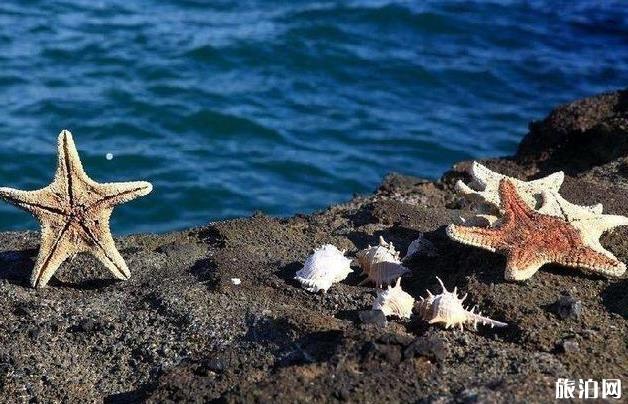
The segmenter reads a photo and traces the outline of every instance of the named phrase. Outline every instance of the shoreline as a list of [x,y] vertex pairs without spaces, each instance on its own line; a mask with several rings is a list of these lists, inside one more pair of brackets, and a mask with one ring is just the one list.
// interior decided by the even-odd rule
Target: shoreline
[[[469,180],[464,172],[470,162],[460,162],[436,181],[389,173],[375,192],[309,215],[276,218],[260,214],[162,234],[137,234],[116,238],[116,243],[131,271],[131,279],[124,282],[109,280],[107,271],[91,256],[79,256],[64,265],[45,290],[28,288],[28,280],[39,243],[37,232],[0,232],[3,247],[0,256],[0,389],[4,395],[45,400],[163,401],[167,400],[239,402],[278,400],[346,401],[513,402],[552,400],[556,378],[627,379],[621,360],[628,356],[625,340],[628,330],[626,279],[607,279],[569,268],[546,266],[524,284],[503,281],[503,257],[449,241],[443,226],[470,214],[452,188],[457,179]],[[545,120],[532,123],[515,156],[480,161],[491,169],[523,179],[537,178],[562,169],[567,175],[560,194],[577,204],[603,203],[605,213],[628,215],[628,90],[583,99],[557,108]],[[508,322],[506,329],[455,332],[417,320],[389,320],[385,327],[363,322],[358,313],[370,309],[375,295],[374,288],[359,286],[358,269],[323,295],[305,292],[292,278],[312,249],[328,242],[347,250],[350,257],[382,235],[402,253],[421,232],[443,253],[435,257],[415,257],[407,263],[411,272],[403,288],[417,300],[427,289],[439,290],[434,276],[439,276],[450,289],[456,284],[487,316]],[[601,242],[623,262],[628,261],[628,227],[604,234]],[[582,315],[576,319],[560,319],[553,305],[565,293],[582,302]]]

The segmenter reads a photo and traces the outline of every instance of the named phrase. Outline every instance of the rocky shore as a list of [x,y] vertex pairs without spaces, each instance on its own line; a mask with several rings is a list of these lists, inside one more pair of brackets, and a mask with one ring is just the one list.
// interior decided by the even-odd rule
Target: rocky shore
[[[115,240],[133,275],[126,283],[107,279],[109,273],[91,256],[79,256],[64,265],[45,289],[30,289],[28,280],[38,248],[37,232],[8,232],[0,234],[0,398],[12,402],[121,402],[146,401],[295,402],[532,402],[553,400],[556,378],[619,379],[628,384],[628,280],[608,279],[577,270],[548,265],[523,284],[504,281],[504,257],[447,240],[443,226],[471,214],[452,189],[457,179],[466,178],[467,162],[460,162],[437,182],[390,174],[372,196],[361,196],[314,214],[281,219],[260,215],[162,235],[133,235]],[[581,100],[555,109],[546,119],[532,123],[515,156],[482,161],[488,168],[523,179],[533,179],[561,169],[567,174],[561,195],[578,204],[603,203],[605,213],[628,215],[628,89]],[[507,328],[460,332],[429,325],[417,319],[381,321],[361,311],[370,309],[376,290],[361,285],[357,270],[326,294],[311,294],[292,278],[312,249],[329,242],[353,255],[382,235],[402,251],[422,232],[441,254],[415,257],[406,264],[413,271],[404,281],[404,289],[416,298],[438,288],[435,275],[469,293],[468,302],[479,305],[487,316],[509,322]],[[601,242],[623,262],[628,262],[628,227],[605,234]]]

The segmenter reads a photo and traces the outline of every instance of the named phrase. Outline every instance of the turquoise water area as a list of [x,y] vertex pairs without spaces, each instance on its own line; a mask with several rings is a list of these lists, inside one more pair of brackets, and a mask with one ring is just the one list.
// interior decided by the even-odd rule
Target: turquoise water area
[[[261,211],[275,216],[310,212],[373,190],[386,173],[393,171],[435,179],[456,160],[512,154],[531,120],[541,118],[556,104],[625,85],[628,77],[628,11],[623,2],[355,1],[133,1],[54,0],[29,2],[5,0],[0,3],[0,185],[32,190],[47,184],[54,173],[56,136],[63,127],[72,130],[87,172],[97,181],[150,180],[156,188],[150,196],[122,206],[113,213],[112,226],[116,234],[172,230]],[[0,230],[37,228],[35,219],[7,204],[0,203]]]

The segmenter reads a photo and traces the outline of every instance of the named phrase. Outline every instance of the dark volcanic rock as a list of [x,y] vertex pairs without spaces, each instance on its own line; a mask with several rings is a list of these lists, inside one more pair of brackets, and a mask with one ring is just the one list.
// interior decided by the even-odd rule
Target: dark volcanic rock
[[561,319],[579,319],[582,313],[582,302],[571,296],[567,293],[563,293],[554,304],[554,309],[555,311]]
[[520,144],[516,157],[524,161],[532,161],[538,164],[560,169],[573,173],[588,169],[596,165],[601,165],[628,154],[628,89],[580,100],[557,108],[544,120],[531,123],[529,133]]
[[385,327],[387,323],[386,317],[381,310],[364,310],[359,312],[359,317],[362,322],[366,324],[372,324],[381,327]]
[[406,359],[418,356],[425,356],[441,362],[446,358],[448,350],[448,344],[442,340],[434,337],[430,338],[420,337],[416,339],[403,350],[403,355]]
[[[578,270],[547,266],[525,283],[504,282],[504,257],[449,241],[442,229],[458,216],[470,214],[452,189],[456,179],[465,179],[464,162],[435,182],[397,175],[389,176],[374,195],[360,197],[318,213],[281,219],[260,215],[163,235],[133,235],[116,240],[133,274],[128,282],[107,280],[107,271],[91,256],[79,256],[66,263],[43,291],[29,288],[28,278],[39,244],[37,232],[0,233],[0,393],[4,401],[61,402],[210,402],[335,402],[542,402],[552,398],[557,377],[604,379],[625,378],[626,336],[628,332],[626,280],[607,279]],[[526,180],[550,170],[563,168],[568,174],[561,193],[573,203],[603,203],[606,213],[628,215],[625,91],[582,100],[556,110],[545,121],[533,124],[516,158],[483,161],[491,168]],[[355,272],[322,295],[304,291],[292,277],[313,248],[331,242],[351,256],[383,235],[402,251],[422,232],[441,253],[435,257],[417,256],[405,263],[411,271],[402,287],[415,298],[439,288],[435,276],[469,294],[468,301],[493,318],[508,322],[509,326],[498,330],[480,326],[478,331],[446,330],[413,317],[410,321],[392,319],[383,326],[382,315],[370,311],[375,294],[373,288],[359,285],[361,278]],[[628,261],[628,229],[619,228],[603,236],[602,243],[624,262]],[[557,312],[574,318],[561,322],[547,306],[553,304],[560,290],[574,290],[586,309],[578,315],[577,301],[563,299]],[[239,278],[242,282],[235,286],[230,279]],[[373,320],[381,326],[365,325]]]

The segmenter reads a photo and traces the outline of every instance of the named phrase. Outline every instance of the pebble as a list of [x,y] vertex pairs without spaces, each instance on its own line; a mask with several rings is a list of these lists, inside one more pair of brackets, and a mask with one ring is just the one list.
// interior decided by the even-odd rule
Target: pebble
[[387,323],[386,317],[381,310],[365,310],[359,312],[359,317],[362,323],[369,324],[373,324],[379,327],[385,327]]
[[580,349],[578,342],[573,339],[565,339],[567,340],[563,340],[560,344],[560,347],[564,353],[571,353],[578,352]]
[[559,317],[564,320],[567,319],[579,319],[582,313],[582,305],[581,301],[576,299],[568,294],[562,294],[554,304],[554,308]]
[[447,356],[447,352],[449,347],[447,343],[440,339],[434,337],[430,338],[424,337],[418,337],[404,349],[403,354],[404,358],[407,359],[419,356],[423,356],[431,358],[441,362]]

